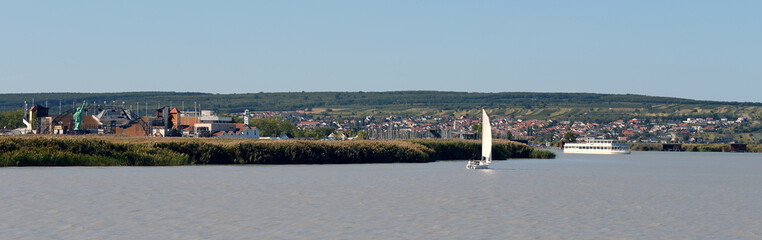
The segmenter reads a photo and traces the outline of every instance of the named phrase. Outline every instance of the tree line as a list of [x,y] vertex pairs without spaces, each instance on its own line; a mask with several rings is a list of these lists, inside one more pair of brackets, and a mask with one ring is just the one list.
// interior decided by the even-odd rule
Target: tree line
[[292,111],[318,108],[341,109],[341,112],[325,112],[314,116],[352,118],[351,114],[359,113],[372,114],[385,114],[396,113],[400,116],[419,115],[421,111],[450,112],[484,108],[500,115],[529,119],[558,119],[599,123],[636,117],[641,118],[656,116],[660,118],[681,119],[688,117],[700,117],[731,118],[744,115],[756,118],[762,117],[762,103],[738,102],[703,101],[688,99],[627,94],[559,93],[532,93],[522,92],[482,93],[422,91],[366,92],[299,92],[224,94],[216,94],[192,92],[136,92],[114,93],[54,93],[0,94],[0,112],[13,111],[23,107],[24,100],[31,103],[32,99],[38,104],[50,106],[52,112],[58,112],[59,105],[61,113],[71,109],[74,102],[79,102],[116,104],[128,108],[146,108],[146,102],[149,110],[163,106],[177,107],[187,111],[195,108],[215,110],[220,113],[238,113],[248,109],[252,111]]
[[200,104],[206,108],[214,109],[220,112],[241,112],[245,109],[255,110],[267,110],[290,111],[324,107],[347,108],[355,110],[376,108],[403,109],[423,107],[449,110],[483,108],[537,108],[560,107],[641,107],[662,104],[675,104],[710,107],[723,105],[741,107],[762,106],[762,103],[703,101],[688,99],[627,94],[559,93],[536,93],[520,92],[486,93],[423,91],[361,92],[295,92],[228,94],[216,94],[192,92],[135,92],[113,93],[48,93],[0,94],[0,112],[18,109],[23,106],[24,101],[31,103],[32,99],[42,106],[46,102],[49,107],[56,108],[61,104],[62,108],[71,108],[72,102],[117,103],[125,102],[126,106],[148,103],[149,108],[167,105],[178,107],[184,104],[186,109],[192,109],[194,105]]

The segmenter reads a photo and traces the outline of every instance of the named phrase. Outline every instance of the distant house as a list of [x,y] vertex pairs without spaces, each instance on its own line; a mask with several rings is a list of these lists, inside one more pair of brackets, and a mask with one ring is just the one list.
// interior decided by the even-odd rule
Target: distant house
[[[239,123],[216,123],[212,122],[206,123],[198,122],[193,124],[191,128],[192,128],[197,136],[202,137],[226,137],[243,138],[260,139],[260,132],[259,128],[246,126],[245,124]],[[189,130],[191,129],[184,129],[184,131]]]
[[[74,121],[72,115],[55,115],[52,117],[52,121],[57,121],[57,127],[62,130],[58,131],[54,131],[54,133],[59,134],[64,134],[64,132],[69,131],[75,126]],[[82,124],[81,126],[84,131],[91,133],[97,133],[99,128],[99,122],[95,115],[82,115]]]
[[202,109],[201,114],[198,118],[199,123],[200,122],[207,123],[228,123],[232,121],[232,117],[227,117],[217,116],[214,111],[210,110],[203,110]]
[[284,133],[280,135],[279,139],[290,139],[295,138],[291,135],[286,133]]
[[433,129],[423,132],[422,137],[423,138],[442,138],[440,131],[441,130],[436,129],[437,130]]
[[301,122],[296,126],[300,129],[312,129],[318,126],[319,122],[315,121],[303,121]]
[[223,137],[242,138],[259,139],[260,137],[260,130],[255,127],[254,128],[246,126],[242,126],[241,128],[238,128],[234,131],[224,131],[220,134],[215,137]]
[[236,137],[247,138],[258,139],[260,136],[260,131],[258,128],[254,127],[246,127],[242,129],[241,129],[237,132],[236,133]]
[[477,139],[477,135],[474,133],[459,133],[457,136],[457,138],[464,139]]
[[185,137],[191,137],[194,129],[194,124],[196,123],[194,123],[189,126],[182,129],[182,136]]
[[335,131],[334,133],[332,133],[327,136],[327,140],[346,140],[347,138],[345,134],[343,133],[339,133],[338,135]]

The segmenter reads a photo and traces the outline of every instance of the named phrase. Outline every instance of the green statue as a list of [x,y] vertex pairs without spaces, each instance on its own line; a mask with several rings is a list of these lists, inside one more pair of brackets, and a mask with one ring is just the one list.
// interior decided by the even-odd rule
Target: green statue
[[74,129],[75,131],[79,131],[83,129],[81,129],[82,117],[82,113],[85,107],[86,103],[84,100],[82,106],[77,108],[77,110],[73,115],[74,125]]

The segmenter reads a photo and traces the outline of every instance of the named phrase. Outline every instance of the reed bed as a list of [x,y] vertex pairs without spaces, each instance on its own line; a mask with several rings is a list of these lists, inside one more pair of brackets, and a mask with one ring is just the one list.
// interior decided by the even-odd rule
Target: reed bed
[[629,147],[631,151],[662,151],[664,146],[660,143],[631,143],[630,142]]
[[[435,161],[442,160],[453,160],[476,159],[481,158],[481,141],[475,140],[449,139],[413,139],[406,141],[422,145],[432,149],[433,153],[429,156]],[[550,151],[540,150],[530,147],[525,144],[506,140],[497,139],[493,141],[492,150],[493,160],[504,160],[514,158],[527,158],[550,159],[555,158],[555,154]]]
[[723,152],[724,149],[730,149],[730,145],[728,144],[683,144],[682,146],[682,150],[688,152]]
[[[442,160],[452,160],[473,159],[478,157],[481,145],[479,141],[452,140],[372,141],[368,140],[344,141],[288,140],[204,139],[101,136],[2,136],[0,140],[0,166],[161,166],[184,165],[225,164],[330,164],[353,163],[418,163]],[[554,158],[554,154],[547,151],[539,151],[520,143],[505,141],[496,141],[493,145],[494,159],[523,158]]]
[[2,137],[0,141],[0,166],[154,166],[183,165],[188,163],[188,157],[180,153],[152,147],[146,144],[134,144],[112,143],[104,140],[81,138],[58,138]]
[[750,152],[762,153],[762,144],[755,144],[751,145],[747,145],[747,150]]
[[[730,144],[682,144],[681,151],[690,152],[726,152],[730,150]],[[660,143],[630,143],[630,149],[633,151],[662,151],[664,146]],[[762,145],[753,144],[749,144],[747,147],[747,152],[762,152]]]
[[385,163],[408,162],[430,162],[432,150],[420,145],[398,141],[346,141],[342,142],[330,141],[296,140],[274,141],[270,140],[256,141],[248,141],[222,144],[200,141],[161,142],[153,144],[156,148],[165,149],[186,154],[191,164],[327,164],[350,163]]
[[[730,151],[730,144],[683,144],[682,149],[683,151],[692,152],[725,152]],[[762,148],[760,145],[750,144],[746,146],[746,152],[755,152],[757,153],[762,152]]]

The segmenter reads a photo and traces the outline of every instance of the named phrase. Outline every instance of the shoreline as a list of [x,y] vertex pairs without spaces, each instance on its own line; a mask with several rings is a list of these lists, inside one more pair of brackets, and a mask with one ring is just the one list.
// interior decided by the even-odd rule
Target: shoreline
[[[762,144],[746,144],[746,151],[734,151],[730,150],[731,144],[680,144],[680,150],[663,150],[662,143],[628,143],[631,151],[646,152],[658,152],[662,151],[669,152],[716,152],[739,153],[762,153]],[[556,147],[549,147],[539,148],[535,147],[535,149],[548,151],[550,150],[563,151],[563,149]]]
[[656,151],[679,152],[723,152],[734,153],[739,152],[758,153],[762,153],[762,144],[744,144],[744,149],[739,151],[740,150],[733,150],[732,144],[694,144],[690,143],[686,144],[678,144],[679,150],[676,148],[673,150],[664,150],[663,144],[659,143],[630,143],[630,151]]

